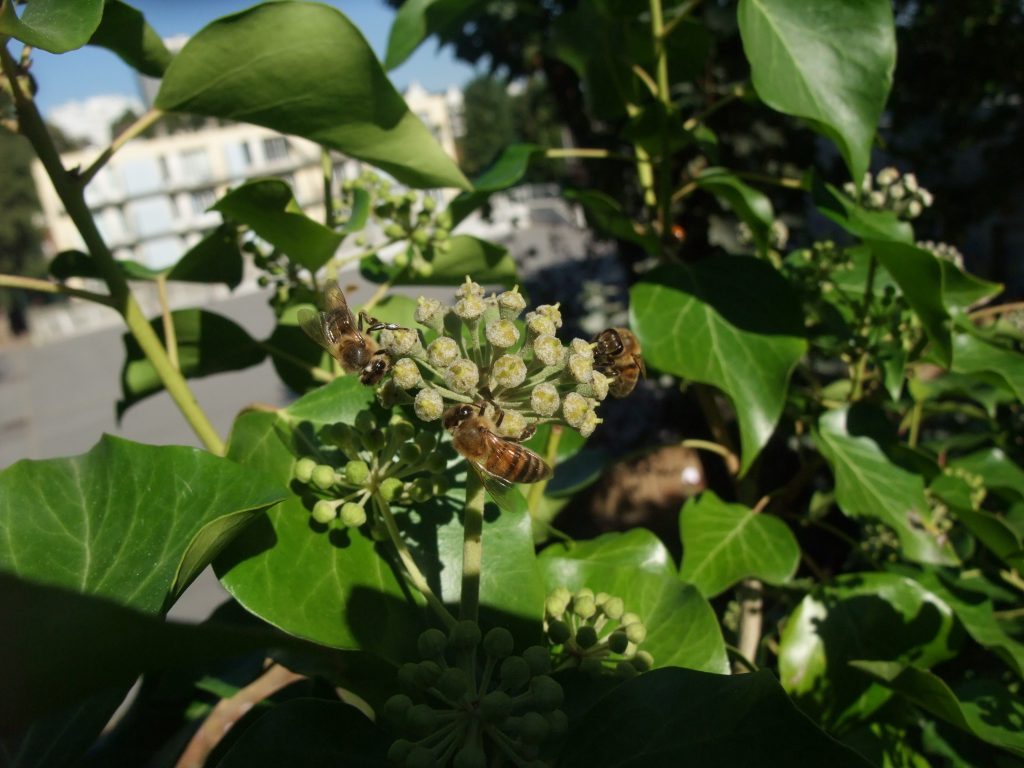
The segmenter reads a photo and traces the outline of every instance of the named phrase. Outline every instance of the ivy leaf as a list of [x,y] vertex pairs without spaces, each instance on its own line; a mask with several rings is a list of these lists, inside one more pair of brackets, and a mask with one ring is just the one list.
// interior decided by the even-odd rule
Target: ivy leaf
[[453,227],[486,202],[493,193],[514,186],[525,176],[532,158],[539,153],[543,153],[544,149],[536,145],[523,143],[508,145],[491,166],[472,182],[472,190],[462,192],[451,201],[447,210],[451,213]]
[[86,44],[99,25],[103,14],[103,0],[36,0],[22,7],[22,14],[19,19],[15,9],[15,2],[11,1],[0,3],[0,36],[9,36],[33,47],[57,54],[79,48]]
[[90,39],[89,44],[109,49],[122,59],[128,65],[142,74],[157,78],[161,78],[173,57],[164,44],[162,38],[146,21],[142,13],[120,0],[107,0],[103,9],[102,20]]
[[1012,461],[1001,448],[988,448],[955,459],[950,462],[950,467],[963,470],[982,476],[987,489],[1001,494],[1012,500],[1024,500],[1024,470]]
[[769,671],[734,676],[716,675],[686,669],[664,668],[650,671],[619,685],[590,709],[566,742],[559,765],[568,768],[640,768],[675,765],[708,766],[757,766],[765,768],[811,765],[835,768],[867,768],[870,764],[819,729],[795,707]]
[[799,544],[785,523],[773,516],[758,513],[743,505],[726,503],[711,491],[705,491],[698,497],[689,499],[680,513],[680,531],[685,554],[679,576],[684,581],[692,583],[707,597],[714,597],[743,578],[756,577],[770,584],[786,583],[795,574],[800,558]]
[[924,491],[924,482],[920,475],[908,471],[891,462],[872,435],[858,433],[859,426],[847,408],[825,413],[820,419],[816,435],[818,447],[832,468],[836,483],[836,500],[845,515],[855,518],[878,519],[897,532],[904,557],[919,562],[937,564],[955,564],[957,559],[948,542],[940,542],[937,535],[929,533],[925,527],[932,517]]
[[473,280],[482,284],[499,284],[510,288],[517,280],[516,265],[506,248],[469,235],[454,235],[448,241],[448,250],[444,252],[435,251],[429,273],[418,273],[403,266],[387,265],[375,255],[363,259],[360,266],[361,275],[370,281],[379,283],[389,281],[396,285],[440,285],[457,286],[464,282],[467,275],[472,276]]
[[1020,757],[1024,757],[1024,736],[1020,727],[1024,718],[1024,704],[1002,684],[993,680],[978,679],[967,681],[956,694],[939,676],[916,666],[890,662],[853,660],[849,663],[924,710],[959,728]]
[[[176,337],[180,371],[188,378],[198,378],[224,372],[244,369],[259,364],[265,357],[265,351],[244,329],[225,317],[199,309],[185,309],[172,312],[171,317]],[[118,419],[134,404],[163,389],[163,382],[131,333],[125,333],[123,337],[126,353],[122,374],[122,398],[117,405]],[[157,318],[150,322],[161,341],[165,341],[162,318]]]
[[868,210],[831,185],[824,183],[819,176],[813,175],[811,184],[812,198],[819,212],[851,234],[860,239],[883,240],[913,244],[914,234],[910,224],[902,221],[892,211],[878,211]]
[[790,375],[807,348],[798,301],[787,281],[768,263],[752,257],[714,257],[689,266],[667,266],[654,270],[631,290],[632,326],[639,336],[648,365],[666,372],[721,388],[733,401],[739,422],[742,451],[742,472],[746,472],[771,436],[782,413]]
[[387,751],[392,739],[375,723],[368,720],[362,712],[346,703],[321,699],[301,698],[283,702],[272,707],[245,730],[217,764],[217,768],[278,768],[284,765],[303,766],[307,768],[375,768],[388,764]]
[[[381,168],[401,182],[417,188],[450,186],[469,189],[468,181],[392,86],[369,45],[355,26],[336,9],[317,3],[276,1],[218,19],[192,36],[168,67],[156,99],[157,108],[251,123],[305,138]],[[238,51],[261,51],[259,57],[238,57]]]
[[848,666],[847,660],[853,658],[887,661],[910,661],[922,667],[928,667],[956,655],[953,613],[949,606],[915,580],[893,574],[867,572],[840,576],[831,586],[805,597],[789,617],[782,632],[779,654],[779,674],[782,683],[801,709],[829,730],[839,729],[856,720],[868,717],[890,697],[889,693]]
[[938,257],[942,271],[943,297],[947,312],[960,314],[965,313],[970,307],[999,295],[1005,289],[1002,284],[984,280],[961,269],[947,259]]
[[765,195],[742,181],[726,169],[718,167],[708,167],[694,181],[698,187],[711,193],[730,208],[750,229],[759,252],[765,252],[770,246],[771,227],[774,222],[774,211],[770,201]]
[[18,462],[0,473],[0,528],[5,532],[0,550],[0,569],[31,580],[106,598],[148,613],[165,611],[230,538],[261,512],[286,496],[277,485],[225,459],[193,448],[143,445],[107,435],[87,453],[73,458]]
[[585,586],[597,592],[602,591],[622,598],[627,610],[639,614],[649,632],[641,648],[651,653],[656,667],[679,666],[719,673],[728,673],[728,665],[724,644],[713,609],[693,586],[680,583],[670,556],[664,546],[650,531],[636,529],[622,534],[606,534],[595,539],[570,545],[554,544],[543,550],[538,559],[544,577],[547,594],[560,585],[575,591]]
[[886,241],[870,241],[869,245],[879,262],[898,284],[903,295],[920,320],[940,360],[947,365],[951,354],[949,318],[944,302],[943,271],[937,258],[932,252],[909,244]]
[[660,249],[659,239],[650,230],[640,225],[622,209],[621,204],[611,196],[597,190],[565,189],[562,195],[568,200],[577,202],[584,207],[588,222],[591,226],[609,236],[637,244],[650,254],[658,253]]
[[[216,572],[228,592],[249,611],[292,635],[335,648],[362,648],[396,662],[405,660],[414,649],[416,635],[423,629],[424,613],[411,599],[393,564],[365,531],[323,531],[310,521],[311,500],[289,492],[285,499],[262,520],[239,535],[214,563]],[[233,427],[227,457],[257,471],[259,475],[283,490],[288,488],[297,452],[315,456],[311,421],[295,421],[287,412],[281,417],[269,412],[251,411],[241,414]],[[343,377],[331,384],[330,416],[350,424],[373,392],[351,377]],[[292,408],[313,410],[306,398],[300,398]]]
[[262,179],[248,182],[232,190],[211,207],[225,216],[248,226],[259,236],[303,266],[315,271],[333,257],[342,240],[343,236],[315,221],[301,212],[288,184],[278,179]]
[[1011,388],[1019,400],[1024,400],[1024,356],[1013,350],[993,344],[980,338],[972,333],[956,333],[953,338],[953,350],[952,371],[960,373],[992,375]]
[[750,63],[753,84],[761,100],[776,111],[807,119],[812,127],[835,143],[854,180],[859,182],[867,171],[876,127],[891,89],[896,59],[895,31],[891,4],[885,0],[854,0],[811,6],[801,0],[741,0],[738,11],[739,27],[744,51]]
[[467,11],[471,8],[477,0],[408,0],[399,8],[391,28],[384,63],[385,69],[392,70],[404,63],[428,36],[444,32]]

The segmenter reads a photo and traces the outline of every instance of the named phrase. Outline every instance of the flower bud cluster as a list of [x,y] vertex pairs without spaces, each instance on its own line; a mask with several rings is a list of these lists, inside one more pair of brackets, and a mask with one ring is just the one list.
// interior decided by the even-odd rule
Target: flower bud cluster
[[459,288],[451,307],[423,297],[418,300],[414,318],[432,334],[399,346],[381,336],[381,341],[393,356],[393,372],[380,391],[383,404],[411,403],[417,416],[424,421],[437,421],[451,404],[489,402],[502,417],[495,431],[503,437],[519,437],[530,426],[547,422],[564,422],[589,437],[601,420],[597,414],[598,404],[608,396],[612,373],[595,362],[592,343],[576,337],[567,346],[556,336],[563,323],[558,305],[542,305],[526,313],[526,302],[516,289],[486,296],[483,288],[468,277]]
[[931,251],[938,258],[949,261],[962,270],[965,267],[963,254],[953,244],[929,241],[920,241],[916,243],[917,247]]
[[[306,486],[316,500],[311,509],[312,520],[323,526],[362,527],[373,515],[374,506],[367,509],[367,502],[392,507],[420,504],[447,492],[445,468],[455,454],[448,446],[439,446],[436,433],[420,428],[398,413],[388,418],[368,410],[359,413],[353,426],[341,423],[326,426],[320,432],[321,451],[317,457],[306,456],[296,459],[292,474],[296,483]],[[376,533],[381,522],[373,518]]]
[[574,593],[564,587],[559,587],[550,593],[545,602],[545,630],[552,649],[552,656],[556,671],[571,667],[593,674],[613,673],[626,679],[653,667],[653,656],[637,649],[644,640],[648,631],[638,615],[626,611],[622,599],[603,592],[595,593],[586,587]]
[[[506,628],[492,628],[481,638],[481,628],[473,621],[459,621],[447,634],[437,629],[428,629],[419,636],[417,646],[421,662],[402,664],[397,675],[404,692],[386,700],[382,715],[401,736],[392,745],[387,756],[395,765],[411,767],[427,766],[467,768],[491,766],[498,753],[510,765],[541,768],[547,764],[537,758],[545,744],[562,736],[567,730],[567,717],[559,708],[563,699],[562,687],[547,674],[552,666],[548,649],[536,645],[515,656],[513,636]],[[479,650],[483,651],[482,664],[478,664]]]
[[899,218],[907,220],[915,219],[923,213],[924,209],[929,207],[934,203],[933,195],[926,189],[921,187],[914,173],[901,174],[894,166],[881,169],[873,178],[870,173],[866,173],[859,190],[853,182],[847,182],[844,186],[844,190],[850,197],[859,197],[863,206],[871,210],[885,210],[894,212]]
[[[788,225],[781,219],[774,219],[768,234],[769,245],[776,250],[783,250],[786,246],[789,240],[790,232]],[[749,226],[746,222],[740,222],[737,228],[737,237],[740,242],[745,245],[751,245],[754,241],[753,233]]]

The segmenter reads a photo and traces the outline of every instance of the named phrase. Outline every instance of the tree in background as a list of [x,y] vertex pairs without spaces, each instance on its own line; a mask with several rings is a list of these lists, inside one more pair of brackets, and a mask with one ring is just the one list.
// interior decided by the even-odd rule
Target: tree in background
[[[21,136],[0,130],[0,212],[0,272],[36,277],[44,275],[45,269],[41,248],[41,234],[36,223],[39,206],[30,170],[31,161],[34,155],[28,142]],[[12,331],[17,334],[25,331],[24,312],[26,301],[23,291],[0,291],[0,307],[8,313]]]
[[475,176],[488,166],[505,146],[517,140],[513,122],[512,101],[505,82],[493,76],[479,76],[464,87],[463,101],[465,134],[460,141],[460,165],[467,176]]

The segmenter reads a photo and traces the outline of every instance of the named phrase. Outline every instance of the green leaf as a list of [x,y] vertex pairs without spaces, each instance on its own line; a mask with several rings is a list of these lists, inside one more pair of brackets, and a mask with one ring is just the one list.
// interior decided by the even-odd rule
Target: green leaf
[[954,612],[968,634],[974,641],[998,655],[1019,677],[1024,678],[1024,644],[1011,636],[996,617],[993,602],[984,595],[962,588],[962,580],[944,579],[935,573],[927,571],[911,575],[926,588],[938,595]]
[[724,644],[713,609],[693,586],[680,583],[670,555],[655,535],[644,529],[635,529],[625,533],[606,534],[595,539],[570,545],[554,544],[541,551],[539,561],[548,594],[559,585],[574,591],[586,587],[622,598],[628,611],[638,613],[649,632],[641,648],[653,654],[655,667],[679,666],[719,673],[728,673],[728,665]]
[[344,237],[301,213],[288,184],[278,179],[262,179],[248,182],[230,191],[212,207],[226,217],[246,225],[262,238],[300,264],[315,272],[333,257]]
[[869,241],[869,245],[879,262],[896,282],[907,301],[920,320],[940,359],[947,365],[951,355],[949,317],[944,301],[943,271],[939,260],[932,252],[909,244],[887,241]]
[[[240,534],[213,564],[223,585],[246,609],[292,635],[335,648],[363,648],[394,662],[408,660],[426,615],[411,600],[395,563],[384,555],[384,551],[365,531],[321,530],[311,521],[311,500],[291,493],[263,519]],[[288,488],[297,453],[318,457],[311,421],[292,422],[287,409],[281,418],[273,413],[252,411],[241,414],[234,425],[228,451],[229,458],[260,473],[264,479],[282,489]],[[324,417],[351,423],[373,392],[349,377],[336,380]],[[293,406],[311,417],[312,405],[302,397]]]
[[[93,258],[87,254],[80,251],[69,250],[58,253],[49,264],[49,272],[56,279],[65,280],[71,277],[87,277],[100,278],[101,274]],[[161,275],[161,271],[152,269],[132,260],[120,259],[115,262],[127,279],[152,281]]]
[[141,12],[119,0],[107,0],[103,12],[102,20],[90,39],[89,44],[109,49],[121,58],[125,63],[142,74],[157,78],[162,77],[172,58],[162,39],[146,21]]
[[889,661],[911,661],[926,668],[955,655],[953,611],[940,597],[912,579],[892,574],[868,572],[841,576],[832,585],[804,598],[787,620],[782,632],[779,653],[779,674],[782,683],[801,709],[829,730],[841,728],[856,720],[868,717],[889,698],[889,693],[848,666],[847,660],[853,658]]
[[864,209],[859,204],[831,185],[824,182],[815,174],[811,182],[812,198],[817,208],[821,213],[851,234],[861,239],[886,240],[910,244],[914,243],[914,233],[910,224],[902,221],[891,211],[876,211]]
[[506,147],[492,165],[472,182],[472,190],[462,192],[452,200],[448,207],[452,220],[452,226],[456,225],[487,201],[492,193],[506,189],[515,185],[525,176],[532,158],[539,153],[543,153],[543,148],[532,144],[513,144]]
[[346,703],[319,699],[294,699],[274,706],[247,728],[217,764],[217,768],[279,768],[283,766],[301,766],[305,768],[376,768],[389,764],[386,753],[393,738],[354,707]]
[[949,465],[952,468],[961,469],[981,476],[984,480],[987,490],[1004,494],[1014,500],[1024,500],[1024,470],[1011,460],[1002,449],[991,447],[952,460]]
[[[171,315],[176,337],[180,370],[186,378],[197,378],[224,372],[244,369],[261,363],[266,353],[248,333],[234,322],[217,314],[198,309],[175,310]],[[122,398],[117,405],[118,419],[134,404],[163,389],[163,384],[154,367],[130,332],[123,336],[126,352],[125,362],[122,371]],[[156,318],[151,324],[161,340],[165,341],[162,318]]]
[[292,403],[288,408],[280,412],[280,418],[295,427],[305,422],[317,427],[340,422],[350,423],[358,412],[369,406],[375,399],[373,388],[361,384],[356,377],[344,376],[318,388]]
[[[342,13],[325,5],[302,2],[272,2],[216,20],[193,36],[167,69],[155,102],[158,108],[258,124],[284,133],[297,135],[379,167],[403,183],[417,188],[450,186],[468,189],[470,184],[393,87],[361,33]],[[259,57],[238,57],[238,51],[260,51]]]
[[72,458],[19,462],[0,473],[0,530],[4,531],[0,555],[0,569],[32,580],[104,597],[149,613],[164,611],[230,538],[262,511],[286,496],[275,484],[225,459],[192,448],[146,446],[107,435],[88,453]]
[[953,338],[953,348],[952,371],[960,373],[991,375],[1011,388],[1019,400],[1024,400],[1024,356],[1014,350],[996,345],[982,339],[971,333],[956,333]]
[[937,675],[914,666],[891,662],[879,662],[854,660],[849,663],[926,711],[955,726],[985,741],[1024,758],[1024,704],[1002,684],[992,680],[978,679],[972,680],[960,687],[959,696]]
[[819,729],[795,707],[769,671],[733,676],[714,675],[685,669],[667,668],[645,673],[615,688],[589,711],[567,740],[559,765],[568,768],[646,768],[653,766],[757,766],[763,768],[798,766],[827,766],[831,768],[867,768],[869,763]]
[[807,119],[813,128],[835,142],[854,180],[859,181],[868,170],[875,131],[890,90],[896,61],[896,43],[892,8],[888,0],[843,0],[813,7],[801,0],[740,0],[738,15],[740,32],[756,93],[768,106],[780,112]]
[[624,212],[619,202],[605,193],[595,190],[564,189],[562,194],[567,200],[577,202],[584,207],[588,222],[597,230],[609,236],[637,244],[650,254],[657,254],[660,250],[660,242],[653,232],[637,223],[631,216]]
[[936,564],[955,564],[957,559],[948,542],[940,541],[937,533],[929,533],[925,525],[931,521],[931,513],[924,492],[924,482],[920,475],[908,471],[891,462],[871,434],[861,434],[859,424],[848,409],[828,411],[820,419],[816,436],[819,449],[831,467],[835,476],[837,501],[844,514],[853,518],[878,519],[894,530],[899,538],[903,555],[912,561]]
[[775,218],[773,208],[769,199],[764,194],[743,182],[725,168],[708,167],[694,180],[698,187],[710,192],[727,205],[750,229],[759,252],[766,251],[770,245],[771,228]]
[[648,365],[660,370],[717,387],[730,397],[737,413],[742,449],[742,472],[747,471],[772,434],[781,415],[792,370],[807,349],[799,303],[787,281],[769,264],[753,257],[713,257],[689,266],[667,266],[654,270],[631,290],[632,326],[639,336]]
[[427,37],[444,32],[467,11],[471,9],[478,0],[406,0],[398,10],[391,28],[384,63],[385,69],[392,70],[404,63]]
[[[4,679],[5,696],[0,698],[0,717],[6,729],[19,729],[50,713],[75,704],[85,697],[114,687],[122,694],[104,709],[116,707],[127,688],[140,674],[175,665],[206,661],[291,642],[273,631],[213,624],[191,625],[169,622],[98,597],[26,581],[0,572],[0,610],[4,616],[18,617],[18,631],[0,633],[0,673]],[[94,725],[97,733],[109,719],[109,713]]]
[[745,577],[756,577],[772,585],[788,582],[795,573],[800,561],[800,547],[787,525],[776,517],[758,513],[743,505],[726,503],[711,491],[705,491],[698,497],[689,499],[680,513],[680,531],[684,550],[680,578],[695,585],[707,597],[713,597]]
[[20,19],[15,10],[14,0],[0,3],[0,36],[10,36],[30,46],[54,53],[62,53],[79,48],[86,44],[100,23],[103,12],[104,0],[36,0],[22,7],[22,14]]
[[517,282],[516,265],[506,248],[469,235],[455,235],[448,240],[449,248],[446,252],[435,251],[429,274],[422,274],[403,266],[387,265],[374,255],[366,258],[361,262],[361,274],[368,280],[379,283],[389,280],[395,285],[441,285],[456,286],[462,284],[468,274],[475,281],[485,285],[497,284],[510,288]]
[[342,233],[347,234],[361,231],[365,226],[369,217],[371,200],[368,190],[361,188],[357,188],[352,191],[353,197],[349,217],[345,224],[340,230]]
[[946,309],[951,313],[964,313],[971,307],[979,302],[983,302],[1000,294],[1004,288],[1002,284],[984,280],[961,269],[948,259],[938,258],[942,271],[943,297]]

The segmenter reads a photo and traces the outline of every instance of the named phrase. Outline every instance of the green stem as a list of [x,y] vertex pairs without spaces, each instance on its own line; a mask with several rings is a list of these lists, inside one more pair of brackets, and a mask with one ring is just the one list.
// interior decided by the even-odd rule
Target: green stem
[[155,108],[151,108],[130,125],[120,134],[111,143],[93,162],[87,169],[79,174],[78,181],[81,186],[86,186],[112,157],[116,151],[129,141],[147,130],[164,116],[164,111]]
[[77,289],[61,284],[39,279],[23,277],[14,275],[0,274],[0,287],[7,288],[17,288],[39,292],[72,296],[107,306],[114,307],[110,296]]
[[474,469],[467,467],[466,496],[464,519],[463,561],[461,589],[460,618],[474,621],[478,620],[479,606],[480,577],[482,562],[482,540],[484,508],[486,496],[482,481]]
[[908,444],[910,448],[914,448],[918,445],[919,434],[924,405],[924,401],[915,401],[911,411]]
[[34,102],[21,89],[15,64],[4,44],[0,49],[0,64],[12,87],[21,132],[28,138],[48,175],[68,215],[74,223],[110,292],[110,305],[122,315],[129,330],[150,362],[161,381],[202,443],[213,453],[223,456],[224,444],[206,415],[199,406],[181,373],[175,369],[158,337],[136,301],[123,274],[98,230],[83,196],[83,187],[65,169],[47,128]]
[[335,227],[334,202],[332,189],[333,175],[333,162],[331,158],[330,152],[327,148],[321,147],[321,166],[323,178],[323,195],[325,210],[325,226],[332,229]]
[[545,157],[554,159],[563,158],[608,158],[613,156],[609,150],[605,149],[577,148],[550,148],[545,151]]
[[869,315],[873,294],[875,278],[877,270],[877,260],[872,252],[869,261],[868,273],[866,279],[865,292],[858,332],[858,342],[863,341],[865,347],[862,351],[855,367],[853,384],[850,397],[851,403],[859,400],[863,395],[863,384],[867,368],[869,352],[866,341],[870,320]]
[[160,274],[156,280],[156,284],[161,311],[164,339],[169,359],[174,369],[180,371],[176,333],[168,299],[166,275]]
[[[553,471],[557,460],[557,451],[563,429],[560,425],[553,425],[550,430],[545,451],[545,460]],[[527,502],[528,510],[532,519],[536,519],[536,513],[550,479],[545,479],[532,485],[529,492]]]
[[677,26],[684,20],[689,17],[694,9],[700,4],[701,0],[689,0],[680,6],[673,17],[664,27],[661,34],[663,40],[669,37]]
[[658,196],[660,229],[662,238],[667,237],[671,222],[671,162],[669,142],[669,127],[668,120],[672,105],[669,84],[667,46],[665,46],[663,13],[661,0],[650,0],[651,28],[656,56],[656,67],[657,97],[664,107],[661,131],[661,155],[659,161],[659,191]]
[[390,540],[404,567],[410,583],[422,594],[433,611],[449,630],[455,625],[456,620],[432,590],[423,574],[420,570],[401,536],[394,517],[390,510],[389,505],[375,493],[372,499],[384,523]]

